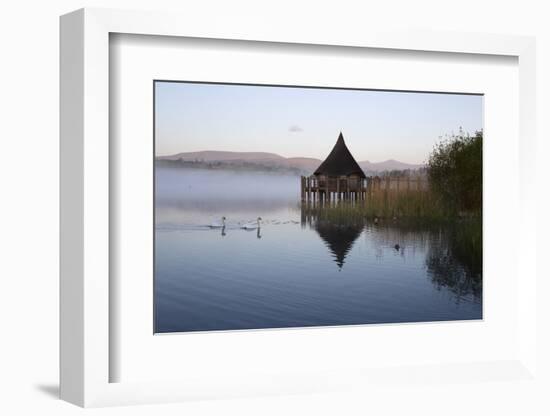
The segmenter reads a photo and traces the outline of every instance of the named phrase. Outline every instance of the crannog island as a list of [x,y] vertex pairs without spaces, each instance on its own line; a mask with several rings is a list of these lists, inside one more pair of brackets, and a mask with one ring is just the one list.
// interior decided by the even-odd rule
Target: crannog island
[[431,152],[425,165],[413,165],[391,160],[377,164],[367,161],[357,162],[345,142],[344,135],[340,133],[332,150],[323,162],[313,158],[285,158],[272,153],[252,152],[247,153],[225,152],[197,152],[157,157],[156,166],[173,168],[226,169],[245,171],[259,171],[299,175],[301,201],[309,209],[321,210],[325,216],[357,216],[380,220],[385,219],[433,220],[480,219],[482,210],[482,130],[471,136],[461,131],[457,134],[440,141]]

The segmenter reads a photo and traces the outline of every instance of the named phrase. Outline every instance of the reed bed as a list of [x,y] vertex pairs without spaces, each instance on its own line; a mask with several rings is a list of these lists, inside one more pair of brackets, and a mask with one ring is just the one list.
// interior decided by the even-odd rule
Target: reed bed
[[322,220],[341,222],[351,222],[369,220],[391,220],[395,219],[419,221],[447,221],[466,217],[471,218],[480,218],[480,213],[460,213],[448,206],[436,195],[430,191],[416,192],[395,192],[382,191],[369,194],[365,201],[336,201],[329,203],[306,204],[305,210]]

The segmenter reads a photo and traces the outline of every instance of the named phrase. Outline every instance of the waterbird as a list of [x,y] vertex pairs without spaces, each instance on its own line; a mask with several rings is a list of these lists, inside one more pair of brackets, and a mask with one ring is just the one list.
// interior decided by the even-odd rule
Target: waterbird
[[221,222],[214,222],[209,225],[210,228],[225,228],[225,222],[226,218],[224,215],[221,219]]
[[248,230],[252,230],[259,229],[260,227],[260,221],[262,220],[261,217],[258,217],[256,221],[257,222],[250,222],[245,224],[240,227],[243,229]]
[[378,224],[378,220],[379,222],[378,217],[375,217],[374,219],[374,223],[377,224]]
[[394,248],[397,252],[398,250],[399,252],[400,246],[399,244],[395,244],[394,247]]

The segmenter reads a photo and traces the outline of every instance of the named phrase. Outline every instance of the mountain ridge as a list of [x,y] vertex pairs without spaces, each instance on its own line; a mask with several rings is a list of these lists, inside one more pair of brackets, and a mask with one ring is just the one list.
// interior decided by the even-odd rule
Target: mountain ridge
[[[235,167],[240,163],[263,165],[267,166],[271,168],[276,167],[283,169],[285,168],[307,172],[312,172],[323,162],[320,159],[308,157],[284,157],[275,153],[265,152],[240,152],[226,151],[204,150],[206,151],[186,152],[181,152],[171,155],[157,156],[155,160],[164,161],[173,161],[201,163],[228,163]],[[379,162],[371,162],[367,160],[357,162],[365,172],[381,172],[395,170],[416,170],[426,166],[423,164],[412,164],[392,159]]]

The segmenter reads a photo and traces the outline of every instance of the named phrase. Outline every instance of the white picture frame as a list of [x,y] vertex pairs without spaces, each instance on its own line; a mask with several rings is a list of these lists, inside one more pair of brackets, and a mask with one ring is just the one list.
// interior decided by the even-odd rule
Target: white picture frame
[[468,375],[468,370],[505,375],[509,379],[522,380],[536,376],[536,276],[534,253],[521,242],[534,241],[535,216],[522,214],[534,212],[535,198],[530,178],[535,167],[535,44],[533,38],[502,35],[430,33],[364,32],[357,34],[291,30],[262,22],[236,28],[230,22],[220,21],[211,27],[205,27],[190,16],[159,13],[90,9],[83,9],[61,17],[61,294],[60,317],[61,398],[81,406],[98,406],[187,400],[195,398],[233,397],[266,394],[331,391],[346,388],[343,378],[353,383],[371,385],[393,379],[407,379],[407,369],[400,372],[394,368],[381,368],[366,374],[343,368],[335,370],[331,377],[320,378],[315,374],[297,376],[286,370],[277,376],[235,381],[235,374],[219,374],[216,380],[192,377],[182,381],[110,382],[110,364],[117,359],[110,348],[110,309],[114,308],[109,277],[112,265],[109,249],[110,230],[110,173],[113,169],[109,155],[109,36],[114,33],[315,45],[331,45],[335,47],[374,48],[461,54],[503,55],[518,58],[519,71],[519,193],[520,197],[517,251],[518,270],[522,270],[522,280],[517,294],[519,327],[517,356],[512,359],[458,365],[451,362],[418,370],[417,378],[430,379],[441,373],[467,381],[479,382],[480,378]]

